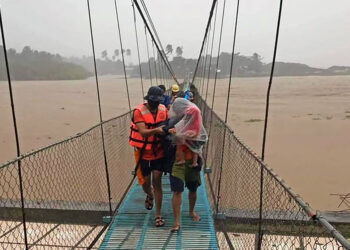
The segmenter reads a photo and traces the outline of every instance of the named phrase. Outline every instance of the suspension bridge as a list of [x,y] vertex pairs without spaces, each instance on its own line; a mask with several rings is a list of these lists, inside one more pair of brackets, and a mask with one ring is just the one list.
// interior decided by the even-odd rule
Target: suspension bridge
[[[114,118],[103,121],[102,115],[99,80],[96,62],[93,25],[89,0],[86,0],[89,20],[100,122],[89,129],[69,138],[25,154],[21,153],[17,126],[16,107],[12,89],[11,72],[7,56],[5,26],[0,12],[1,31],[17,149],[17,158],[0,165],[0,249],[163,249],[350,249],[350,245],[345,236],[349,234],[349,226],[329,221],[311,209],[264,161],[269,109],[269,100],[273,77],[283,5],[282,0],[279,7],[272,66],[267,93],[262,155],[258,156],[238,138],[227,124],[237,28],[239,24],[239,0],[235,1],[237,5],[235,15],[225,15],[225,0],[219,10],[218,0],[213,0],[192,81],[196,88],[196,104],[201,110],[205,127],[210,135],[204,151],[205,166],[201,174],[202,184],[199,189],[196,209],[203,219],[199,222],[194,222],[189,218],[187,198],[183,199],[181,229],[177,234],[169,231],[173,221],[168,175],[163,177],[164,196],[163,201],[163,214],[166,220],[166,227],[154,228],[154,211],[145,210],[143,204],[144,194],[131,173],[134,167],[133,150],[128,146],[130,118],[132,113],[124,56],[123,37],[120,28],[118,2],[114,0],[117,28],[122,58],[129,112]],[[133,14],[140,75],[140,85],[144,97],[144,71],[141,67],[138,24],[145,30],[149,77],[156,83],[161,83],[170,88],[171,84],[178,81],[164,51],[161,41],[144,0],[133,0],[131,6]],[[214,110],[217,78],[224,18],[234,18],[235,26],[233,33],[231,67],[224,120]],[[209,82],[214,66],[213,100],[208,100]],[[213,44],[217,37],[218,53],[216,64],[212,62]],[[154,60],[150,60],[150,50],[152,50]],[[219,36],[214,36],[218,26]],[[79,166],[85,167],[83,172]]]

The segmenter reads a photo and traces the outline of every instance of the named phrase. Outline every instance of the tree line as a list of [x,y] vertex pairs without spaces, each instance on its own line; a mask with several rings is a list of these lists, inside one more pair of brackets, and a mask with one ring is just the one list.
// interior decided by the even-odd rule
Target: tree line
[[[11,48],[7,51],[9,63],[11,78],[14,80],[70,80],[85,79],[93,74],[83,67],[70,62],[65,61],[63,57],[58,54],[52,54],[44,51],[32,50],[30,46],[25,46],[20,53]],[[7,80],[6,68],[4,58],[4,51],[2,46],[0,46],[0,58],[1,62],[0,73],[0,80]]]
[[[72,80],[85,79],[93,75],[94,70],[93,57],[91,56],[74,57],[66,58],[58,54],[54,54],[43,51],[33,50],[29,46],[25,46],[20,53],[11,48],[7,51],[9,60],[11,76],[13,80]],[[122,51],[115,49],[111,55],[107,50],[100,51],[100,58],[96,58],[98,75],[120,75],[124,74],[124,69],[121,54],[125,54],[127,76],[132,77],[140,77],[139,65],[132,62],[131,57],[132,53],[131,49],[126,49]],[[279,76],[296,76],[319,75],[350,75],[350,67],[342,66],[332,66],[327,69],[323,69],[311,67],[305,64],[296,63],[276,62],[274,75]],[[235,53],[232,71],[234,77],[248,77],[269,76],[271,68],[271,63],[264,63],[261,55],[254,53],[250,56],[243,55]],[[197,60],[183,57],[183,46],[177,46],[174,52],[173,45],[168,44],[165,49],[165,55],[168,59],[178,79],[184,79],[194,72],[196,66]],[[217,57],[211,57],[211,55],[206,55],[201,58],[202,62],[206,60],[206,67],[201,63],[197,71],[198,74],[205,71],[210,78],[214,77],[217,72],[217,78],[229,78],[232,53],[222,52],[219,59],[218,70],[216,71],[216,65]],[[149,60],[141,62],[142,73],[144,78],[151,78],[159,77],[164,74],[166,70],[163,64],[161,64],[161,59],[158,55],[157,59],[152,56]],[[6,69],[3,63],[0,69],[0,80],[6,80]],[[3,48],[0,46],[0,61],[4,62]],[[208,73],[210,67],[210,73]]]

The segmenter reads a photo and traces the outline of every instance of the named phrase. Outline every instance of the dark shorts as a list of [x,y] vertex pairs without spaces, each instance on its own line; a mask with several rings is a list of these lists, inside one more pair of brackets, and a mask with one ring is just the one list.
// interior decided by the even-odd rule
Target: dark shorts
[[198,181],[192,181],[184,183],[180,178],[170,175],[170,181],[171,191],[174,192],[183,192],[184,190],[184,186],[186,186],[189,191],[192,192],[196,192],[200,184]]
[[140,162],[141,169],[143,176],[149,176],[153,170],[157,170],[163,172],[164,172],[164,168],[165,166],[164,162],[164,158],[160,158],[162,159],[152,160],[147,160],[141,159]]

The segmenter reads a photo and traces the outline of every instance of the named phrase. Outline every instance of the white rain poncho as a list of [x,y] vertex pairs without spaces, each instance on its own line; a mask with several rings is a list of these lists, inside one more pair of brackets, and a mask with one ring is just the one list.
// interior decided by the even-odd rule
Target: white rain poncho
[[177,98],[172,105],[169,112],[169,124],[170,126],[174,125],[176,132],[175,136],[176,138],[176,143],[179,145],[184,145],[188,146],[191,151],[197,153],[201,155],[202,151],[203,145],[207,142],[208,138],[207,134],[202,122],[202,118],[201,113],[198,107],[193,103],[189,101],[184,98]]

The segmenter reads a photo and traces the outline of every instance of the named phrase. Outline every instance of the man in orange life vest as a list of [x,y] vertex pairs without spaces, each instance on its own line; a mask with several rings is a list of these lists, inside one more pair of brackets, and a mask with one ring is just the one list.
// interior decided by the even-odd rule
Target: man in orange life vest
[[[145,99],[148,103],[143,103],[135,108],[132,119],[129,144],[134,147],[135,159],[138,165],[136,173],[140,184],[146,194],[145,208],[149,210],[153,209],[153,199],[155,199],[156,206],[155,219],[155,224],[157,227],[164,226],[165,221],[161,215],[162,198],[163,196],[161,178],[164,171],[164,153],[159,136],[164,134],[163,126],[159,126],[168,119],[167,109],[164,105],[160,104],[163,98],[163,92],[161,88],[154,86],[149,89]],[[152,190],[151,183],[151,174],[152,176],[152,184],[154,191]]]

